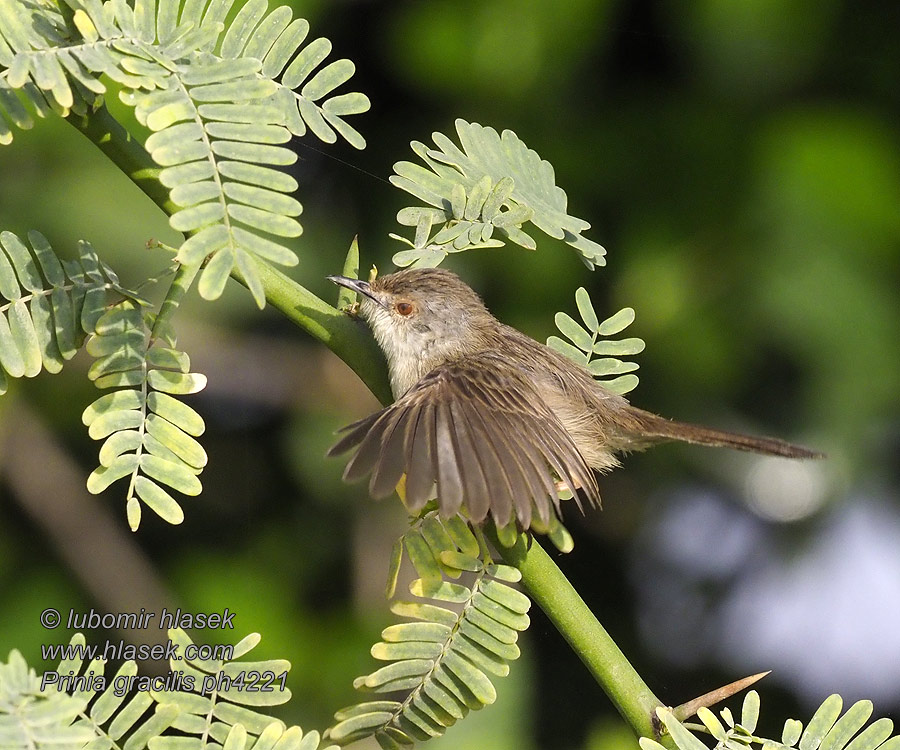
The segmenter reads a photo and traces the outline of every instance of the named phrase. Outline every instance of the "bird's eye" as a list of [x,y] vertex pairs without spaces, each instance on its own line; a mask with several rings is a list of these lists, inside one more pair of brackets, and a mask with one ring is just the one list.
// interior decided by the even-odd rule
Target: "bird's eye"
[[397,313],[405,317],[410,315],[414,311],[414,307],[412,303],[408,302],[399,302],[394,306]]

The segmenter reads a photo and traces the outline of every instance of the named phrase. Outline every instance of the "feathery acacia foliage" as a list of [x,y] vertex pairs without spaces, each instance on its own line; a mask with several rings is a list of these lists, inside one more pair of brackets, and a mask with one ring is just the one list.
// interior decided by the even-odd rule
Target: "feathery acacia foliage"
[[72,358],[105,309],[111,291],[120,297],[132,295],[122,288],[115,273],[100,261],[90,244],[83,241],[79,243],[77,261],[61,261],[55,254],[44,236],[34,230],[27,234],[31,249],[15,234],[5,231],[0,233],[0,394],[5,393],[8,386],[8,377],[34,377],[44,370],[50,373],[59,373],[65,361]]
[[[896,750],[900,747],[900,736],[893,736],[893,722],[887,718],[881,718],[866,726],[873,712],[873,704],[867,700],[856,701],[842,716],[843,701],[837,693],[829,696],[817,709],[806,727],[799,720],[786,719],[780,740],[769,739],[755,735],[760,709],[760,699],[755,690],[744,696],[740,720],[736,721],[730,709],[726,708],[720,712],[721,720],[709,708],[702,708],[696,713],[702,724],[686,724],[678,720],[670,710],[661,708],[657,712],[661,722],[679,750],[709,750],[708,746],[697,736],[696,732],[704,733],[716,741],[713,750],[748,750],[756,746],[760,750]],[[664,750],[663,745],[649,738],[640,738],[641,750]]]
[[[394,255],[396,265],[437,266],[449,253],[477,247],[497,247],[503,244],[492,237],[495,231],[527,249],[536,248],[535,241],[520,228],[528,221],[551,237],[562,240],[575,249],[589,269],[605,264],[605,249],[581,235],[591,224],[568,214],[566,193],[556,185],[553,167],[527,146],[509,129],[500,134],[492,128],[458,119],[456,127],[462,149],[444,134],[432,134],[436,150],[418,141],[411,142],[412,149],[428,167],[404,161],[395,164],[391,182],[435,208],[415,207],[401,210],[397,217],[399,224],[417,227],[412,249]],[[431,226],[444,221],[446,225],[429,239]]]
[[91,493],[100,493],[118,479],[129,478],[126,500],[127,517],[132,531],[138,528],[141,516],[140,500],[169,523],[180,524],[184,516],[180,505],[161,485],[169,487],[187,495],[198,495],[202,490],[197,476],[208,462],[206,453],[195,437],[204,433],[203,417],[174,397],[199,392],[206,384],[206,376],[190,372],[189,355],[176,349],[174,339],[164,336],[155,339],[138,305],[126,301],[105,312],[97,322],[94,333],[87,343],[87,352],[97,358],[87,374],[99,389],[115,389],[100,397],[84,410],[82,418],[92,438],[105,440],[99,454],[100,466],[88,477],[87,486]]
[[[13,232],[0,232],[0,295],[5,301],[0,307],[0,393],[5,392],[8,377],[33,377],[43,370],[57,374],[66,360],[71,359],[89,334],[86,349],[97,359],[88,373],[99,389],[115,389],[86,408],[82,418],[93,439],[106,439],[100,451],[100,467],[91,474],[86,484],[91,492],[99,493],[119,478],[130,476],[126,507],[130,526],[137,530],[141,516],[138,498],[171,524],[183,521],[182,510],[160,483],[192,496],[200,493],[199,473],[207,460],[205,451],[194,438],[205,430],[201,416],[173,396],[197,392],[205,386],[205,376],[189,372],[189,358],[175,348],[171,335],[154,338],[144,320],[138,295],[123,288],[113,271],[100,262],[90,245],[81,241],[77,261],[60,260],[42,235],[33,231],[28,234],[31,250]],[[108,307],[110,291],[118,298],[116,305]]]
[[575,293],[576,304],[583,321],[584,327],[567,313],[558,312],[555,317],[557,328],[569,341],[553,336],[547,339],[547,345],[589,369],[605,388],[616,393],[623,394],[633,390],[638,384],[638,377],[631,373],[639,367],[637,363],[621,360],[617,357],[638,354],[645,349],[644,341],[639,338],[612,340],[605,338],[620,333],[634,321],[636,312],[631,308],[624,308],[606,320],[600,321],[585,288],[581,287]]
[[384,749],[405,747],[443,734],[448,726],[497,699],[491,676],[507,676],[510,662],[518,658],[517,634],[528,627],[530,602],[525,595],[507,585],[519,581],[522,575],[514,568],[493,562],[480,531],[474,530],[459,516],[444,520],[433,510],[414,522],[395,547],[388,593],[393,597],[404,549],[418,576],[409,586],[414,601],[395,600],[390,607],[395,614],[413,620],[390,626],[382,632],[382,641],[372,646],[373,657],[391,663],[353,682],[358,690],[382,694],[403,693],[403,699],[367,701],[337,712],[337,723],[325,734],[329,739],[344,744],[373,735]]
[[[474,185],[468,195],[462,183],[455,183],[450,191],[449,212],[443,208],[412,207],[401,210],[396,218],[401,225],[417,227],[413,242],[394,233],[389,236],[411,245],[411,249],[395,253],[392,261],[399,266],[435,267],[443,261],[448,254],[478,248],[494,248],[503,246],[504,242],[493,237],[495,231],[528,249],[535,249],[534,240],[519,227],[532,218],[533,212],[529,207],[520,205],[503,210],[503,205],[508,205],[515,184],[511,178],[505,177],[494,184],[487,174]],[[432,235],[433,226],[442,222],[443,226]]]
[[[183,267],[203,267],[198,286],[203,297],[218,297],[232,271],[238,270],[260,307],[266,301],[258,269],[261,263],[295,264],[298,258],[280,239],[299,236],[301,205],[291,194],[298,188],[295,179],[279,169],[296,161],[296,154],[282,144],[309,131],[328,144],[340,136],[359,149],[366,141],[344,118],[369,109],[368,97],[358,92],[334,94],[356,71],[350,60],[327,61],[332,45],[324,38],[308,41],[309,23],[282,6],[269,13],[266,0],[248,0],[225,27],[235,0],[198,3],[193,0],[67,0],[68,8],[49,2],[24,3],[0,0],[0,143],[12,139],[11,126],[32,127],[31,115],[87,115],[112,92],[134,109],[136,118],[150,133],[144,144],[175,207],[169,223],[189,237],[176,254]],[[0,390],[5,390],[7,377],[34,376],[43,368],[55,373],[91,333],[90,350],[100,358],[91,371],[100,388],[117,388],[86,409],[83,417],[95,439],[105,438],[98,468],[87,481],[90,490],[97,493],[122,476],[130,476],[127,500],[129,525],[138,528],[141,500],[170,522],[180,522],[183,512],[163,486],[191,495],[201,491],[197,475],[207,459],[195,437],[204,429],[199,415],[170,396],[199,390],[203,377],[189,373],[186,355],[150,336],[139,309],[126,304],[109,311],[94,331],[107,302],[105,291],[119,284],[85,244],[77,268],[60,263],[37,233],[31,238],[38,264],[16,237],[4,234],[6,252],[0,251],[0,291],[10,303],[0,308]]]
[[284,728],[284,724],[264,714],[259,709],[284,704],[291,698],[291,691],[284,685],[291,665],[287,660],[238,661],[260,643],[260,636],[254,632],[236,644],[226,659],[187,658],[191,639],[180,629],[168,633],[183,658],[170,660],[171,674],[180,672],[182,680],[192,678],[192,689],[150,691],[150,698],[161,706],[174,705],[178,712],[171,728],[198,738],[185,747],[177,736],[167,737],[150,745],[151,750],[202,749],[205,742],[215,742],[226,748],[231,741],[237,749],[256,747],[253,742],[261,742],[261,747],[316,749],[319,745],[317,732],[312,732],[304,739],[299,727]]
[[250,634],[232,647],[215,647],[228,655],[227,659],[203,659],[190,655],[191,640],[181,628],[168,631],[178,657],[171,660],[169,678],[138,675],[136,662],[129,658],[114,675],[105,675],[106,660],[97,657],[88,661],[84,636],[77,632],[68,644],[72,649],[56,668],[57,681],[41,686],[43,679],[30,669],[18,651],[12,650],[7,663],[0,662],[0,746],[7,750],[192,750],[317,750],[320,746],[319,732],[304,733],[298,726],[289,727],[259,710],[289,701],[291,692],[285,685],[291,666],[286,660],[238,661],[260,642],[259,634]]
[[[281,145],[309,130],[324,142],[333,143],[339,134],[357,149],[365,146],[364,138],[343,119],[369,109],[368,98],[359,92],[331,95],[356,72],[349,59],[323,65],[332,47],[323,37],[303,46],[310,26],[283,6],[267,14],[267,0],[251,0],[242,7],[226,30],[223,23],[235,0],[219,0],[208,5],[187,0],[135,0],[133,8],[121,0],[69,0],[74,10],[70,19],[49,6],[28,3],[15,8],[0,0],[0,18],[8,21],[0,35],[0,108],[14,125],[30,127],[30,117],[13,92],[22,89],[38,115],[78,113],[96,105],[107,92],[101,76],[106,76],[118,86],[120,100],[134,107],[138,121],[152,132],[145,145],[155,162],[163,168],[160,179],[179,209],[170,217],[172,227],[191,236],[180,249],[178,260],[191,266],[210,258],[199,282],[199,292],[209,300],[220,296],[230,272],[238,268],[260,308],[266,303],[257,263],[296,264],[297,256],[279,239],[299,236],[301,204],[289,194],[297,189],[296,180],[276,168],[294,163],[297,154]],[[0,139],[8,142],[12,133],[4,121]]]

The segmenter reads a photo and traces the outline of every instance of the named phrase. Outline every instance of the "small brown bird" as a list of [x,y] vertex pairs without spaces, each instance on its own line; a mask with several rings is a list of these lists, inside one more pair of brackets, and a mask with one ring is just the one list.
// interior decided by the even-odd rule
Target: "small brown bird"
[[822,454],[777,439],[747,436],[669,420],[630,405],[626,399],[605,389],[584,367],[497,320],[469,286],[447,269],[408,269],[367,282],[333,275],[329,280],[360,293],[359,310],[386,356],[395,403],[343,429],[346,434],[328,453],[333,456],[358,446],[343,475],[348,482],[371,473],[370,492],[375,499],[388,496],[406,473],[406,505],[415,512],[436,494],[442,516],[450,517],[464,508],[471,521],[482,522],[490,512],[497,526],[505,526],[515,517],[523,529],[529,527],[534,513],[546,524],[552,509],[559,510],[558,478],[574,495],[582,494],[590,504],[600,504],[595,472],[604,472],[619,465],[616,454],[671,440],[731,448],[793,458],[815,458]]

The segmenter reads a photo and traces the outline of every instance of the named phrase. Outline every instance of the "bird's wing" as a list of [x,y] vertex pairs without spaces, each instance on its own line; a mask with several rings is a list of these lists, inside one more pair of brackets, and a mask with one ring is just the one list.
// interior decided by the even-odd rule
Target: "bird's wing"
[[592,504],[599,504],[599,492],[594,475],[568,433],[525,374],[489,353],[458,359],[433,370],[390,406],[344,428],[345,436],[328,452],[335,456],[357,446],[358,450],[346,467],[344,478],[353,482],[371,473],[370,492],[377,499],[391,494],[405,472],[407,506],[418,511],[432,496],[436,485],[440,513],[448,518],[464,507],[472,521],[482,522],[490,511],[498,526],[504,526],[515,516],[523,528],[529,528],[533,511],[545,522],[549,519],[551,501],[558,510],[559,500],[555,485],[556,476],[576,494],[579,489]]

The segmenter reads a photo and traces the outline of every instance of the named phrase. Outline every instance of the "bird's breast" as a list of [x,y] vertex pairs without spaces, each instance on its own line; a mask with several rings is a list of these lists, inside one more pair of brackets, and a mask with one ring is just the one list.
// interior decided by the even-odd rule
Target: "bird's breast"
[[445,361],[432,343],[419,339],[399,338],[395,337],[391,346],[383,347],[387,360],[392,391],[395,398],[399,398],[429,373]]

